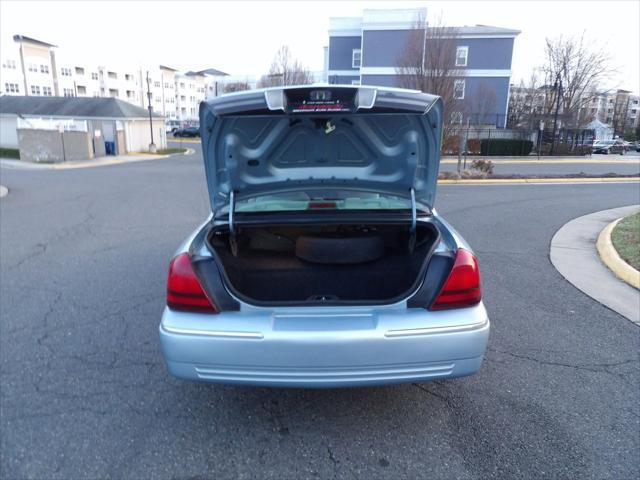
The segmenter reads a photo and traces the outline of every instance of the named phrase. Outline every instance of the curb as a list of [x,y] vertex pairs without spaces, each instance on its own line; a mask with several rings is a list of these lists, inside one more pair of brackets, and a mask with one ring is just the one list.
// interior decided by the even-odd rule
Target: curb
[[635,183],[640,182],[640,177],[569,177],[567,178],[527,178],[505,179],[439,179],[437,184],[455,184],[480,185],[484,184],[488,185],[515,184],[543,184],[582,183]]
[[2,185],[0,185],[0,198],[2,198],[8,195],[9,191],[8,188]]
[[638,212],[640,205],[635,204],[622,207],[604,210],[581,216],[569,221],[560,227],[553,236],[550,243],[549,258],[552,264],[562,277],[579,290],[604,306],[616,312],[640,328],[640,311],[637,306],[640,296],[640,292],[628,284],[622,281],[602,262],[596,247],[597,240],[603,229],[616,219]]
[[608,224],[601,232],[596,243],[597,250],[603,263],[620,279],[640,291],[640,271],[636,270],[619,256],[613,245],[611,237],[612,232],[615,227],[624,217],[622,217]]

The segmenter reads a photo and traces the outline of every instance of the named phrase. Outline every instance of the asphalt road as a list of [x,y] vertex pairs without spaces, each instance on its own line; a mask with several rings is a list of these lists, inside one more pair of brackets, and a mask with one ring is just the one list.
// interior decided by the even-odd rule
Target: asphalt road
[[640,401],[639,328],[569,285],[549,263],[548,252],[551,235],[568,220],[589,212],[640,202],[640,187],[636,184],[478,186],[447,185],[439,188],[437,208],[467,238],[478,254],[483,275],[485,301],[492,320],[490,346],[482,370],[475,376],[456,380],[387,387],[337,390],[285,390],[186,383],[169,377],[160,354],[157,327],[163,307],[167,264],[176,247],[209,212],[201,162],[185,156],[128,165],[61,171],[0,170],[0,182],[10,187],[10,195],[0,200],[0,478],[75,479],[112,478],[204,479],[209,478],[358,478],[501,479],[505,478],[632,479],[640,475]]

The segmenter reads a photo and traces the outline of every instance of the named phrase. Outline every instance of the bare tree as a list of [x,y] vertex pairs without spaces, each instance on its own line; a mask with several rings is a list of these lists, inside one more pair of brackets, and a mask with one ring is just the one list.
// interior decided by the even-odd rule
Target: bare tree
[[440,96],[444,103],[444,118],[448,120],[447,125],[453,118],[456,124],[465,109],[464,101],[460,98],[460,84],[456,90],[456,79],[460,79],[462,73],[456,65],[456,52],[459,33],[456,28],[445,26],[440,16],[431,26],[427,26],[426,18],[419,18],[409,32],[407,40],[402,53],[397,62],[396,71],[399,77],[398,83],[401,87],[414,89]]
[[289,48],[287,45],[283,45],[277,51],[271,64],[268,74],[262,76],[258,85],[260,87],[269,87],[287,85],[301,85],[313,83],[313,79],[311,74],[301,61],[293,57]]
[[498,124],[496,116],[496,106],[497,100],[495,91],[484,81],[480,81],[473,94],[466,102],[465,106],[465,110],[469,116],[471,124]]
[[545,102],[545,90],[539,86],[538,76],[534,70],[527,83],[522,79],[518,85],[512,85],[509,92],[507,123],[507,127],[513,129],[521,128],[530,129],[537,129],[539,120],[542,119]]
[[246,82],[242,82],[239,81],[230,83],[224,85],[223,90],[224,94],[229,93],[247,90],[251,89],[250,88],[249,84]]
[[551,117],[558,111],[563,125],[570,128],[578,128],[587,123],[587,111],[590,104],[602,82],[606,80],[614,71],[609,63],[609,55],[604,49],[594,47],[583,34],[581,37],[565,37],[561,36],[554,39],[546,38],[545,55],[545,63],[542,69],[546,88],[547,96],[545,103],[545,114]]

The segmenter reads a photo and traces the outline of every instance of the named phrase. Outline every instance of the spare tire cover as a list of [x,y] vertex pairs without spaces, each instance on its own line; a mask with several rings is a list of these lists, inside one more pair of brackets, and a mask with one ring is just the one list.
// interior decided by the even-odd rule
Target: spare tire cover
[[308,262],[327,264],[350,264],[367,262],[380,258],[384,253],[385,249],[382,237],[374,235],[358,236],[301,236],[297,238],[295,252],[297,257]]

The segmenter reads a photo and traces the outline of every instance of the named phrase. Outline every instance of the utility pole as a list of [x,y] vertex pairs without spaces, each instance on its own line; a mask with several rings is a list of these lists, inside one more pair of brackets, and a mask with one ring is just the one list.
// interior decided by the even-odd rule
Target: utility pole
[[550,150],[550,155],[553,155],[555,146],[556,138],[557,123],[558,119],[561,98],[562,92],[562,78],[560,77],[560,73],[558,73],[554,85],[554,89],[556,93],[556,97],[557,102],[554,116],[554,120],[552,138],[552,142]]
[[149,72],[147,71],[146,79],[147,85],[147,92],[148,104],[149,118],[150,128],[151,142],[149,146],[149,153],[156,153],[157,150],[154,141],[153,135],[152,112],[152,94],[150,90],[150,81]]

